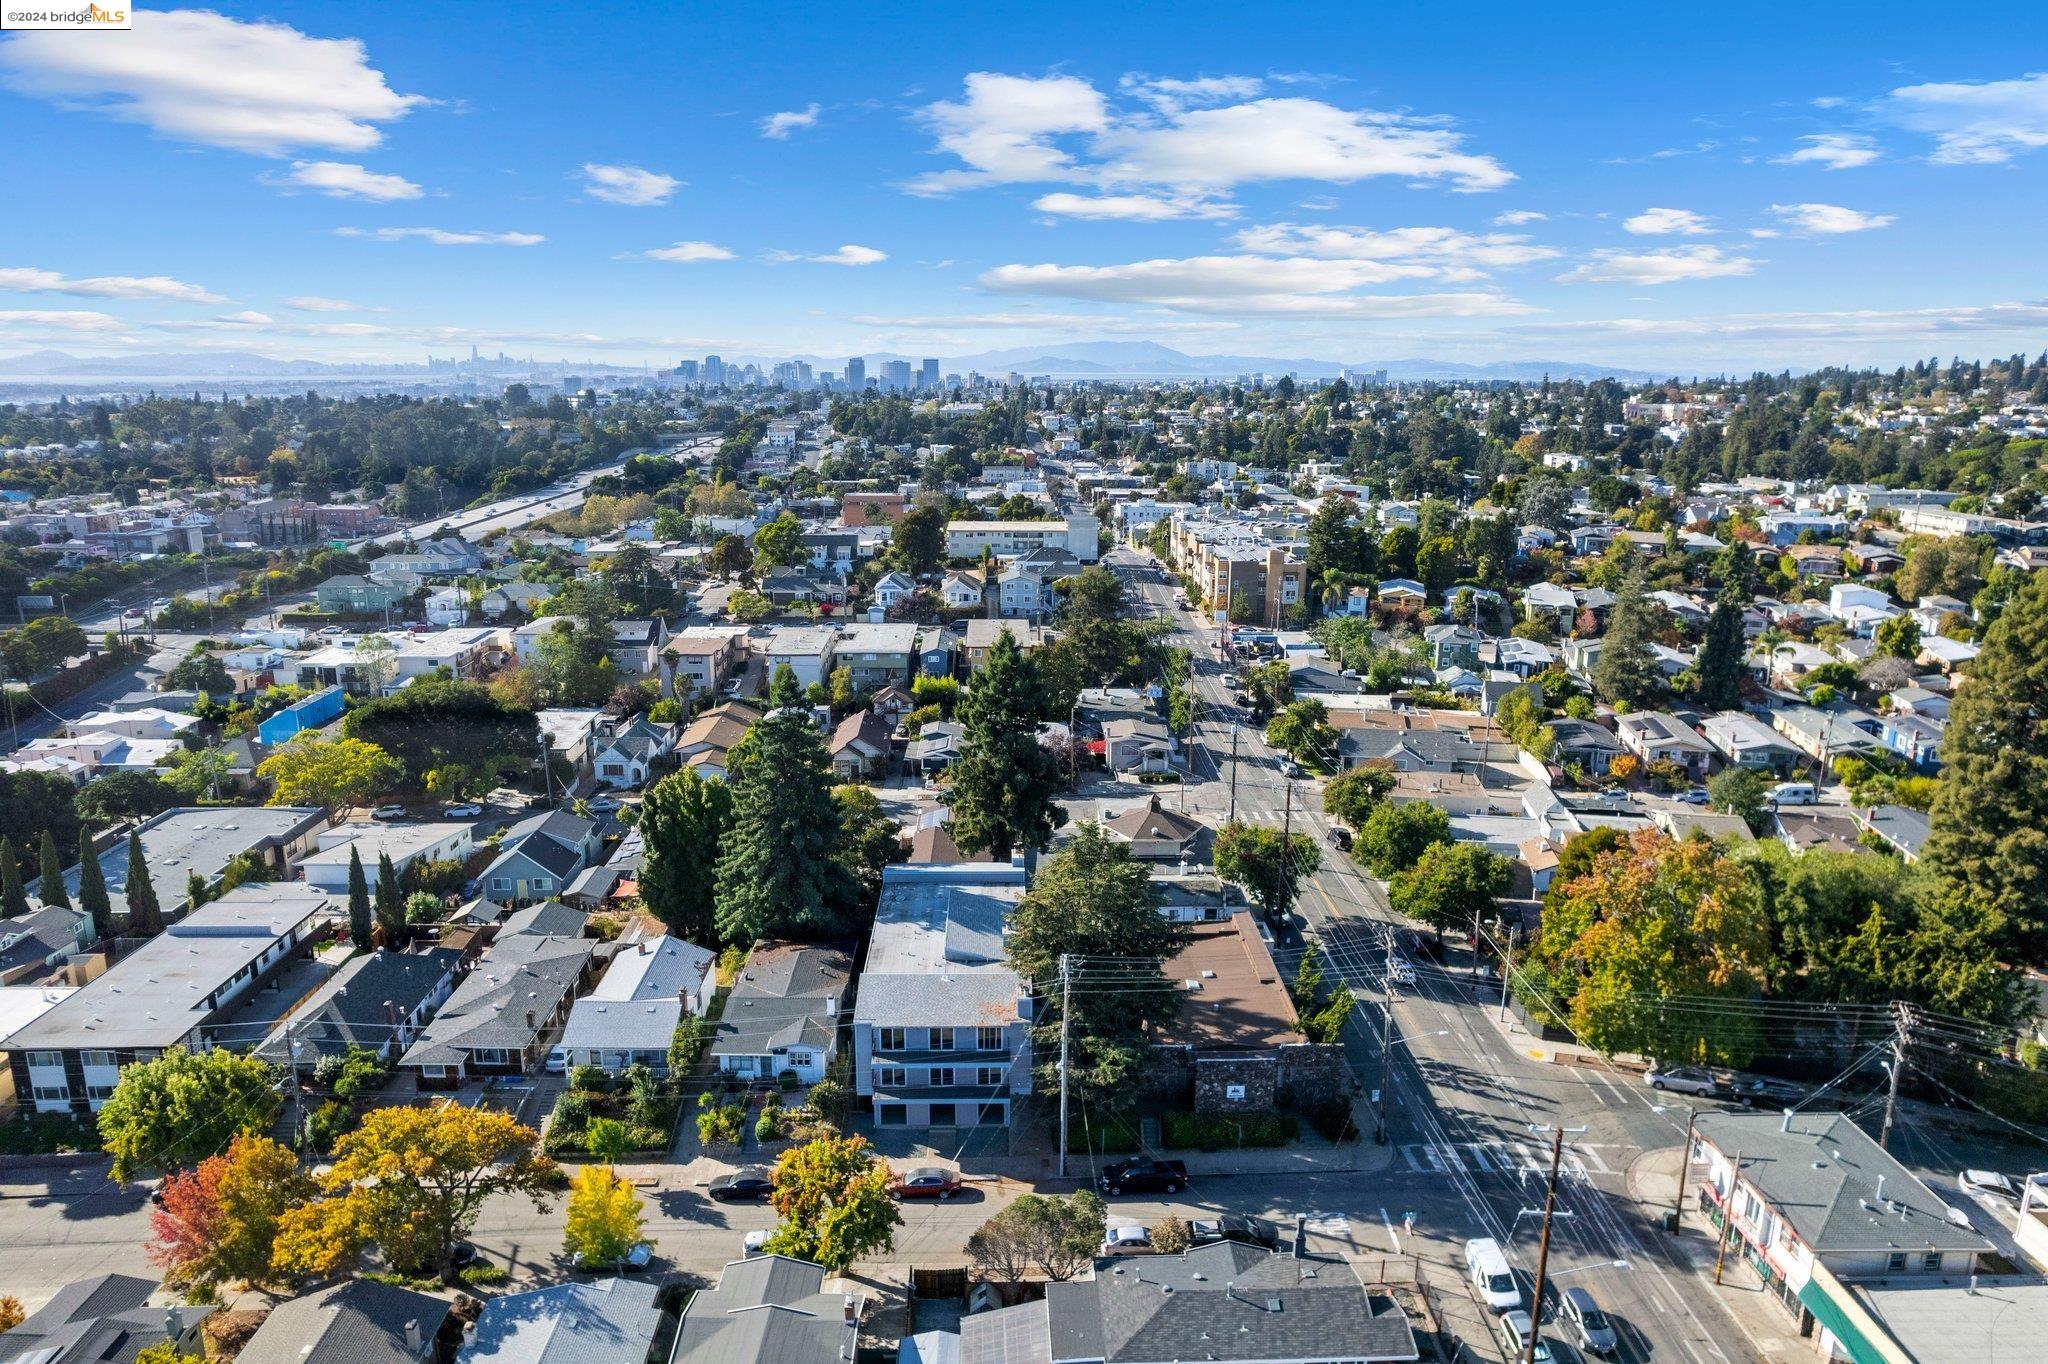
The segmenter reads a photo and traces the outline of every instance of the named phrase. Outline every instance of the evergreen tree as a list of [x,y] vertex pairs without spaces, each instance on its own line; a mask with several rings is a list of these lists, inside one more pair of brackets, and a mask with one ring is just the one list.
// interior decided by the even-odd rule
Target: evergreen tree
[[351,937],[358,950],[368,951],[373,944],[373,922],[367,880],[358,850],[352,844],[348,878],[348,914]]
[[96,941],[104,941],[114,937],[115,929],[108,892],[89,828],[81,826],[79,833],[80,882],[78,908],[89,916]]
[[29,909],[18,859],[10,838],[0,836],[0,918],[10,919],[26,915]]
[[189,872],[185,889],[186,893],[188,913],[203,906],[209,898],[209,886],[199,872],[195,870]]
[[1661,697],[1664,683],[1650,646],[1654,610],[1644,595],[1644,579],[1639,569],[1625,578],[1611,611],[1610,619],[1592,675],[1594,686],[1603,699],[1619,707],[1634,709],[1650,703]]
[[388,853],[379,853],[379,876],[375,897],[375,919],[382,932],[382,943],[385,948],[395,951],[403,948],[410,937],[405,908],[405,897],[398,874]]
[[1715,710],[1729,710],[1739,706],[1741,698],[1740,682],[1746,648],[1741,607],[1730,593],[1724,591],[1717,600],[1707,623],[1696,667],[1698,680],[1697,698],[1702,706]]
[[733,791],[725,782],[702,777],[695,769],[685,768],[659,781],[648,790],[641,809],[640,827],[646,852],[639,879],[642,902],[674,935],[705,946],[718,944],[715,889],[717,864],[724,840],[734,821]]
[[1986,946],[1988,958],[2038,963],[2048,951],[2048,917],[2039,890],[2048,880],[2048,573],[2032,575],[1986,635],[1966,685],[1954,697],[1940,752],[1944,774],[1930,812],[1930,832],[1921,861],[1935,876],[1935,910],[1951,932]]
[[41,835],[39,897],[45,904],[70,909],[72,905],[63,875],[63,870],[54,834],[46,827]]
[[772,710],[755,724],[731,755],[730,772],[735,818],[717,860],[716,925],[720,941],[746,945],[766,937],[820,938],[842,931],[855,891],[838,855],[841,833],[839,810],[831,796],[829,755],[791,671],[785,666],[777,668],[771,692]]
[[1030,863],[1044,847],[1063,816],[1053,799],[1062,782],[1058,758],[1038,740],[1036,729],[1042,710],[1042,690],[1034,663],[1024,655],[1008,629],[1000,633],[957,710],[963,729],[959,761],[955,764],[947,800],[951,808],[950,833],[963,852],[989,851],[1004,859],[1021,845]]
[[128,907],[127,933],[131,936],[150,937],[162,932],[164,925],[161,910],[144,857],[138,832],[131,831],[128,837],[125,893]]

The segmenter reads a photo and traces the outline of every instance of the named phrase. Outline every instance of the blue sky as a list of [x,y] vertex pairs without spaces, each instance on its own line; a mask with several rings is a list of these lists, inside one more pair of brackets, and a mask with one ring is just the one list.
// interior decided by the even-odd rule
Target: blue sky
[[1079,339],[1146,338],[1192,352],[1332,358],[1565,359],[1686,372],[2038,351],[2048,339],[2048,266],[2039,247],[2048,195],[2048,34],[2013,9],[1998,23],[1944,19],[1924,6],[1724,6],[1667,23],[1634,8],[1205,5],[421,6],[303,4],[138,12],[132,32],[9,34],[0,40],[0,171],[13,192],[0,247],[0,354],[51,345],[81,353],[226,348],[325,358],[419,358],[468,348],[670,364],[681,355],[892,352],[948,356]]

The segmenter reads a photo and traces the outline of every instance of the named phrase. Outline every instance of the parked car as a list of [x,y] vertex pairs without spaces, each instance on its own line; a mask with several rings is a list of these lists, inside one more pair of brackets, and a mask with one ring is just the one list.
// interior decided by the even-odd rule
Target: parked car
[[1148,1229],[1139,1224],[1108,1227],[1097,1254],[1108,1256],[1152,1253],[1153,1248]]
[[1190,1222],[1191,1245],[1202,1246],[1226,1241],[1277,1250],[1281,1244],[1274,1226],[1263,1219],[1237,1214],[1224,1214],[1214,1219],[1200,1219]]
[[1773,787],[1767,795],[1767,803],[1773,806],[1811,805],[1817,802],[1817,790],[1811,782],[1783,782]]
[[1300,779],[1306,775],[1305,769],[1297,762],[1292,759],[1283,758],[1280,762],[1279,767],[1282,775],[1290,779]]
[[479,1252],[473,1244],[464,1240],[458,1240],[451,1248],[450,1256],[452,1265],[458,1270],[473,1264],[479,1259]]
[[890,1180],[888,1191],[895,1199],[925,1198],[948,1199],[960,1190],[963,1184],[956,1173],[942,1167],[918,1167]]
[[1390,962],[1388,969],[1389,976],[1395,984],[1412,987],[1416,982],[1416,974],[1413,965],[1405,959],[1397,957]]
[[1246,692],[1238,691],[1232,694],[1233,704],[1241,708],[1248,708],[1251,704],[1251,698]]
[[542,1066],[546,1074],[562,1074],[567,1072],[567,1048],[560,1046],[554,1046],[548,1053]]
[[442,808],[442,814],[447,817],[454,818],[471,818],[481,816],[484,808],[479,804],[467,802],[446,803]]
[[372,812],[372,819],[379,821],[392,821],[405,819],[407,815],[407,808],[401,804],[386,804],[375,807]]
[[641,1240],[615,1260],[589,1261],[583,1252],[576,1252],[572,1258],[573,1267],[577,1269],[602,1268],[639,1270],[647,1267],[652,1257],[652,1244]]
[[1710,802],[1710,796],[1705,787],[1690,787],[1675,794],[1674,799],[1681,803],[1696,806],[1707,806]]
[[1588,1290],[1578,1285],[1566,1289],[1560,1299],[1557,1317],[1569,1330],[1583,1349],[1597,1355],[1612,1355],[1618,1348],[1618,1339],[1614,1327]]
[[1185,1163],[1179,1161],[1161,1160],[1141,1156],[1104,1166],[1096,1182],[1103,1191],[1111,1194],[1134,1193],[1176,1193],[1188,1183]]
[[1738,1101],[1746,1108],[1762,1106],[1793,1106],[1808,1097],[1808,1087],[1795,1082],[1769,1077],[1728,1072],[1714,1074],[1722,1096]]
[[596,795],[585,802],[586,808],[593,812],[600,813],[608,813],[621,809],[622,803],[616,796],[608,795]]
[[1958,1176],[1958,1184],[1965,1193],[1989,1196],[2016,1203],[2020,1200],[2020,1189],[2011,1179],[2001,1173],[1980,1169],[1965,1169]]
[[140,607],[128,607],[122,614],[123,620],[146,620],[146,614]]
[[1653,1066],[1645,1073],[1645,1083],[1654,1089],[1704,1097],[1715,1097],[1719,1092],[1719,1086],[1710,1072],[1698,1067],[1685,1066],[1663,1067]]
[[[1498,1327],[1499,1340],[1509,1359],[1520,1361],[1527,1354],[1532,1364],[1550,1364],[1554,1357],[1547,1343],[1542,1340],[1535,1325],[1527,1312],[1517,1308],[1502,1315]],[[1527,1350],[1532,1335],[1536,1337],[1533,1353]]]
[[707,1196],[716,1201],[753,1201],[766,1199],[773,1193],[774,1185],[770,1170],[764,1166],[745,1166],[712,1179],[707,1186]]
[[1334,847],[1342,851],[1349,851],[1352,844],[1352,836],[1349,831],[1341,827],[1333,826],[1326,835],[1327,841]]

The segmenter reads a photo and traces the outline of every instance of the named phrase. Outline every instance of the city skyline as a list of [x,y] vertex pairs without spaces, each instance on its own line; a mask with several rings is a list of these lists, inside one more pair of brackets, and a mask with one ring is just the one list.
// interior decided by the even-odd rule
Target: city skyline
[[216,10],[139,11],[128,33],[11,33],[0,39],[0,109],[14,131],[0,164],[53,210],[17,219],[0,273],[0,355],[49,348],[90,355],[228,351],[346,363],[501,350],[668,368],[685,356],[963,356],[1104,340],[1153,341],[1189,354],[1497,364],[1558,361],[1647,372],[1719,372],[2038,351],[2048,308],[2041,265],[2018,251],[2044,206],[2048,79],[2002,35],[1932,29],[1903,12],[1784,15],[1744,9],[1682,39],[1641,33],[1624,12],[1587,10],[1567,25],[1498,10],[1450,32],[1417,13],[1285,13],[1248,28],[1239,12],[1196,7],[1167,24],[1091,12],[1085,46],[1057,13],[1028,26],[877,12],[831,44],[805,44],[765,17],[600,16],[574,26],[518,5],[454,43],[404,13],[344,5],[297,6],[286,20],[228,4]]

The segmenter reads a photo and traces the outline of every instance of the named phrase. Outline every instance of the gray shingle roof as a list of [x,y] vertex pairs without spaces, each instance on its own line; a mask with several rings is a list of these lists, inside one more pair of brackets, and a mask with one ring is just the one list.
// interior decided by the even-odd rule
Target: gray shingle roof
[[370,1280],[352,1280],[277,1305],[236,1357],[245,1364],[412,1364],[421,1354],[408,1343],[408,1325],[421,1341],[431,1341],[449,1312],[450,1302],[432,1295]]
[[471,1336],[456,1357],[461,1364],[643,1364],[662,1316],[656,1304],[657,1290],[653,1284],[617,1278],[561,1284],[529,1292],[504,1294],[487,1302]]
[[817,1265],[780,1256],[761,1256],[726,1264],[717,1286],[697,1293],[684,1311],[671,1364],[834,1364],[852,1357],[855,1330],[846,1324],[841,1296],[823,1291],[825,1271]]
[[[1983,1236],[1950,1224],[1943,1200],[1841,1113],[1796,1113],[1788,1120],[1778,1114],[1722,1112],[1702,1114],[1697,1120],[1698,1133],[1731,1158],[1738,1150],[1742,1157],[1742,1178],[1760,1190],[1806,1245],[1823,1254],[1851,1251],[1991,1250]],[[1881,1179],[1884,1187],[1880,1202],[1877,1187]]]
[[408,1066],[458,1064],[471,1050],[491,1048],[522,1049],[532,1043],[536,1028],[527,1024],[527,1014],[544,1021],[576,986],[596,945],[591,941],[522,935],[499,941],[459,986],[400,1062]]

